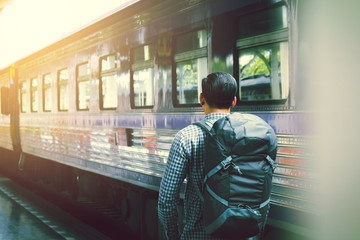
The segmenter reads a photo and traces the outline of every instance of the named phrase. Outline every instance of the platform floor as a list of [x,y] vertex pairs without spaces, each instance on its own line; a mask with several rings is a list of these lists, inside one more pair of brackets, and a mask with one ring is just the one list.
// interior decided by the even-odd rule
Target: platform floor
[[109,239],[109,238],[96,231],[50,203],[40,198],[35,194],[28,190],[20,186],[4,176],[0,175],[0,240],[31,240],[72,239],[76,240],[87,239],[85,240],[94,239]]
[[55,231],[42,222],[41,220],[33,216],[31,212],[22,207],[2,192],[0,192],[0,239],[62,239],[62,237]]

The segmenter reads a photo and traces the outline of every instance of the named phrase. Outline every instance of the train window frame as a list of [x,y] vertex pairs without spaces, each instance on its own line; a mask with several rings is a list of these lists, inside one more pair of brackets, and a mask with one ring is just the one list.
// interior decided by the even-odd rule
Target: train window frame
[[[155,59],[155,54],[156,56],[155,47],[156,47],[154,43],[149,43],[131,48],[130,53],[130,59],[131,63],[130,72],[130,104],[132,109],[150,109],[154,108],[156,100],[155,77],[155,66],[156,68]],[[135,85],[134,73],[138,71],[145,70],[149,70],[147,69],[152,69],[152,95],[153,93],[152,100],[152,104],[146,105],[139,105],[141,106],[136,105],[135,98],[136,98],[135,93],[135,89],[134,85]],[[142,48],[146,48],[144,47],[151,47],[152,51],[149,50],[149,55],[147,60],[145,56],[146,55],[144,51],[144,60],[140,60],[136,61],[135,51]]]
[[[119,61],[116,53],[112,53],[101,57],[99,59],[99,106],[101,110],[116,110],[119,104],[118,95],[119,89],[118,78],[117,73],[118,75]],[[104,107],[103,87],[103,83],[104,83],[103,77],[110,77],[108,76],[113,76],[115,77],[116,89],[116,106],[114,107]],[[114,67],[103,70],[103,60],[113,56],[114,58]]]
[[23,113],[27,113],[28,109],[28,105],[26,104],[23,103],[28,101],[26,101],[26,99],[28,94],[27,87],[27,82],[25,81],[20,81],[19,88],[20,108],[20,112]]
[[[266,31],[262,34],[258,34],[241,38],[240,35],[236,41],[236,48],[234,56],[236,59],[237,65],[238,66],[234,68],[239,79],[238,82],[238,86],[237,99],[238,97],[237,105],[263,105],[280,104],[284,104],[288,100],[289,94],[289,82],[290,78],[289,59],[290,50],[289,47],[289,27],[287,22],[283,18],[284,23],[282,28],[275,30],[270,31]],[[280,94],[280,98],[276,98],[256,100],[241,100],[241,86],[240,57],[242,51],[249,51],[267,47],[272,50],[275,48],[270,48],[274,46],[279,43],[279,53],[281,58],[287,59],[287,61],[280,61],[280,66],[277,70],[281,72],[281,76],[282,75],[286,76],[280,81],[278,78],[279,84],[278,93]],[[282,12],[287,7],[283,5],[276,5],[278,6],[268,9],[263,9],[262,11],[272,10],[275,8],[282,8]],[[280,53],[280,49],[285,50],[285,53]],[[270,55],[269,58],[273,56],[273,54]],[[272,80],[270,77],[270,85]],[[270,86],[269,88],[271,92],[272,91]],[[241,35],[240,33],[237,34]]]
[[[42,79],[42,98],[43,108],[43,112],[51,112],[52,110],[52,80],[51,73],[45,73],[47,74],[43,74]],[[50,96],[49,100],[50,108],[48,109],[46,108],[48,101],[46,98],[46,92],[48,91],[50,92]],[[51,77],[50,78],[50,83],[46,83],[45,81],[47,76]]]
[[[209,71],[209,57],[208,52],[209,46],[208,37],[210,33],[204,28],[197,28],[190,31],[184,32],[175,36],[173,42],[174,51],[172,69],[172,94],[173,106],[177,108],[186,107],[199,107],[200,105],[199,100],[199,96],[202,90],[201,87],[201,80],[208,75]],[[206,60],[206,67],[200,69],[205,69],[205,73],[198,73],[199,77],[198,76],[197,91],[197,97],[195,103],[180,103],[178,100],[177,83],[178,79],[177,70],[177,64],[183,62],[197,60],[202,58]],[[202,47],[197,48],[188,50],[181,52],[177,52],[177,45],[179,41],[179,38],[183,36],[192,34],[201,31],[205,31],[206,35],[205,40],[206,38],[206,45]]]
[[[39,84],[38,77],[34,77],[30,79],[30,111],[33,113],[35,113],[39,111]],[[36,82],[36,86],[33,86],[34,82]]]
[[[69,69],[67,68],[62,68],[57,71],[57,99],[58,111],[61,112],[67,112],[69,109],[69,102],[70,104],[69,97]],[[67,89],[67,96],[64,98],[63,99],[67,100],[67,109],[61,109],[61,102],[62,104],[61,97],[61,91],[60,84],[61,86],[60,78],[61,72],[66,70],[67,72],[68,77],[67,80],[67,85],[66,83]]]
[[[76,109],[79,111],[89,111],[90,105],[90,90],[91,86],[90,82],[91,78],[90,69],[90,64],[87,60],[86,62],[83,62],[76,65]],[[83,82],[87,82],[88,85],[87,85],[89,93],[89,96],[85,95],[85,98],[88,97],[88,103],[86,107],[85,108],[81,108],[80,103],[80,83],[85,83]],[[80,75],[80,67],[84,65],[87,65],[86,69],[87,73],[88,74]]]

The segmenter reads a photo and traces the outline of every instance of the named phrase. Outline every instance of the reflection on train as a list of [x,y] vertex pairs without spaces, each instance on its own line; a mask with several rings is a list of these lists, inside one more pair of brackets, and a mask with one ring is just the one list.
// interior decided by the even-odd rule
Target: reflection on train
[[122,209],[124,221],[144,239],[161,239],[161,232],[156,229],[156,197],[171,143],[178,130],[204,117],[198,99],[201,88],[201,79],[211,72],[222,71],[231,73],[239,81],[238,104],[233,110],[257,114],[273,127],[279,139],[278,164],[274,177],[269,224],[278,228],[285,228],[290,231],[308,229],[307,222],[300,218],[313,212],[313,206],[306,195],[313,190],[314,178],[306,152],[309,136],[306,127],[307,114],[302,101],[301,83],[298,74],[298,50],[303,42],[299,22],[307,16],[301,10],[303,1],[291,0],[284,1],[182,0],[131,0],[115,12],[0,71],[1,101],[0,130],[0,151],[16,159],[0,165],[23,178],[54,188],[61,194],[79,201],[85,198],[106,201]]
[[[275,94],[272,94],[272,89],[276,86],[282,85],[281,84],[281,80],[279,76],[278,78],[280,81],[280,85],[279,82],[275,86],[271,81],[272,77],[261,74],[262,75],[255,75],[247,77],[242,78],[240,79],[241,89],[240,95],[242,100],[245,101],[254,101],[269,100],[274,98]],[[281,92],[282,91],[278,92],[281,97]]]

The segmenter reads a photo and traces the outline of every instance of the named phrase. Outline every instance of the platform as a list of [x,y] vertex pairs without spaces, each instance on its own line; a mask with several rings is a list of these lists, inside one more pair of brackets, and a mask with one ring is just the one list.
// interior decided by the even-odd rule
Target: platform
[[65,239],[69,240],[72,239],[76,240],[103,239],[105,240],[109,238],[79,221],[57,207],[39,197],[35,194],[10,180],[10,179],[0,175],[0,239],[9,240],[20,240]]

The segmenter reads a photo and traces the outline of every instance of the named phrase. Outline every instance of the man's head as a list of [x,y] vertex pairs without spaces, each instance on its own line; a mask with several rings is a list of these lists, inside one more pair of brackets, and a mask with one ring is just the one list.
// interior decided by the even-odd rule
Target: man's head
[[[233,106],[234,99],[236,95],[237,89],[237,82],[230,74],[222,72],[216,72],[208,75],[206,78],[202,79],[202,94],[205,99],[206,103],[212,108],[223,109],[227,109]],[[203,104],[203,102],[200,103]],[[236,104],[236,99],[235,102]]]

